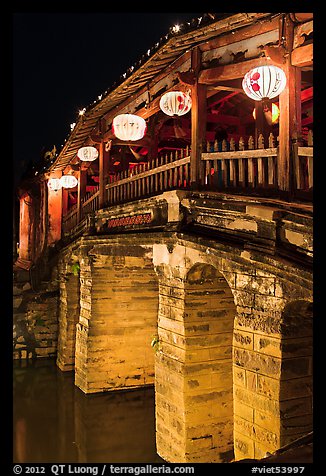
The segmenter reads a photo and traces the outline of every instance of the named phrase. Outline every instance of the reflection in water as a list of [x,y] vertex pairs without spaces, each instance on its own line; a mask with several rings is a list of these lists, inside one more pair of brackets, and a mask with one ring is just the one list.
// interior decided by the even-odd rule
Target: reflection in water
[[54,360],[43,359],[31,364],[14,363],[13,379],[14,383],[14,463],[28,462],[51,463],[64,462],[78,463],[96,462],[129,463],[164,462],[156,453],[155,436],[155,401],[153,388],[145,388],[140,390],[111,392],[85,396],[74,384],[73,372],[64,373],[57,369]]

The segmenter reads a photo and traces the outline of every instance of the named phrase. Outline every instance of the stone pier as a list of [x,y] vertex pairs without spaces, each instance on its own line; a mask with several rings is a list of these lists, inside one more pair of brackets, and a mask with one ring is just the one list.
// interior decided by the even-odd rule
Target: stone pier
[[125,240],[125,244],[113,246],[109,244],[94,243],[91,249],[87,247],[81,250],[80,269],[80,314],[77,326],[75,364],[75,384],[86,393],[135,388],[154,384],[154,352],[150,344],[157,329],[158,285],[152,262],[152,252],[150,247],[143,247]]

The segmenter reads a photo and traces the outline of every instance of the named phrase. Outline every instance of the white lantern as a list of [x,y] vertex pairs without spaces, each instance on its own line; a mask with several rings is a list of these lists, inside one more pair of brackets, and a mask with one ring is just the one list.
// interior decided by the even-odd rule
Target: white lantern
[[98,157],[98,150],[94,147],[90,146],[86,146],[79,149],[77,154],[78,158],[82,161],[93,161],[97,159]]
[[245,74],[242,82],[242,86],[247,96],[257,101],[265,99],[271,99],[279,95],[284,89],[286,85],[286,76],[284,72],[281,68],[271,65],[266,66],[261,66],[254,68]]
[[52,178],[48,180],[48,186],[49,190],[53,191],[57,191],[62,188],[62,186],[61,182],[59,178]]
[[63,188],[73,188],[77,185],[78,181],[73,175],[63,175],[60,179],[61,184]]
[[166,93],[161,97],[160,102],[160,107],[162,111],[166,114],[170,116],[181,116],[187,113],[191,108],[192,104],[191,97],[187,94],[183,92],[179,91],[172,91]]
[[113,123],[112,128],[114,135],[119,139],[126,141],[136,141],[144,137],[147,128],[146,121],[141,117],[136,115],[130,114],[120,114],[113,119]]

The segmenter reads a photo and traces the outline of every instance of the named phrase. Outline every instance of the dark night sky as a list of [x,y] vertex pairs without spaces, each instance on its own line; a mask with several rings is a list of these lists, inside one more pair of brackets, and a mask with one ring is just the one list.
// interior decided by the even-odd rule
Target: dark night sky
[[13,132],[14,174],[15,182],[28,162],[38,161],[43,151],[52,149],[55,144],[58,152],[70,132],[70,124],[77,121],[79,109],[90,105],[124,73],[166,34],[172,26],[202,15],[201,13],[149,13],[145,12],[131,13],[106,12],[102,13],[61,13],[15,12],[13,16]]

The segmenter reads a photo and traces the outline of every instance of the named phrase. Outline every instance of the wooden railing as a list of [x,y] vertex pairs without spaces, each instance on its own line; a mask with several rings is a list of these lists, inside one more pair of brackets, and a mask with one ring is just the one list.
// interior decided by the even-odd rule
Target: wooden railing
[[185,189],[189,187],[190,183],[190,164],[189,149],[183,149],[180,151],[174,151],[161,157],[159,157],[147,163],[135,165],[132,169],[118,174],[110,178],[109,182],[106,186],[108,193],[108,204],[115,204],[159,193],[176,188]]
[[99,209],[99,192],[98,190],[94,192],[89,192],[82,198],[81,203],[81,209],[79,218],[78,216],[78,206],[75,204],[68,212],[63,218],[62,226],[63,228],[63,233],[68,233],[78,225],[78,223],[90,213]]
[[83,218],[84,217],[89,213],[95,211],[99,209],[99,191],[98,189],[95,193],[93,192],[88,192],[88,194],[83,197],[82,202],[82,210],[81,214]]
[[63,218],[62,221],[62,225],[63,233],[67,233],[68,232],[75,227],[78,223],[77,209],[77,205],[75,204],[67,213]]
[[[249,137],[247,144],[241,137],[237,145],[235,140],[207,143],[207,152],[203,152],[201,158],[201,178],[200,189],[217,191],[226,190],[232,193],[253,193],[265,195],[278,193],[277,166],[278,149],[275,144],[275,138],[270,134],[266,149],[262,134],[258,139],[258,148],[254,148],[254,137]],[[123,203],[159,194],[172,189],[190,189],[190,152],[187,148],[178,151],[174,151],[159,157],[147,163],[136,164],[133,168],[109,177],[105,188],[107,192],[107,206]],[[312,191],[313,183],[313,158],[312,131],[308,138],[308,147],[293,145],[294,187],[294,192],[300,192],[300,198],[307,191]],[[63,234],[68,233],[73,229],[90,213],[99,209],[99,190],[86,195],[82,200],[79,215],[76,204],[63,219]]]
[[295,174],[295,186],[296,190],[301,191],[307,191],[312,190],[313,186],[313,132],[311,129],[308,134],[307,140],[308,146],[298,146],[296,143],[293,147],[294,166]]
[[[202,153],[202,160],[205,161],[204,180],[205,185],[209,188],[220,189],[239,189],[243,190],[250,189],[277,189],[277,173],[276,164],[277,150],[274,137],[270,134],[269,139],[268,148],[264,148],[264,139],[262,135],[258,138],[258,149],[254,149],[254,140],[252,136],[249,138],[246,149],[244,140],[240,138],[237,148],[235,142],[232,138],[228,144],[224,139],[221,146],[215,142],[213,145],[209,144],[206,149],[214,151]],[[219,147],[222,151],[217,151]]]

